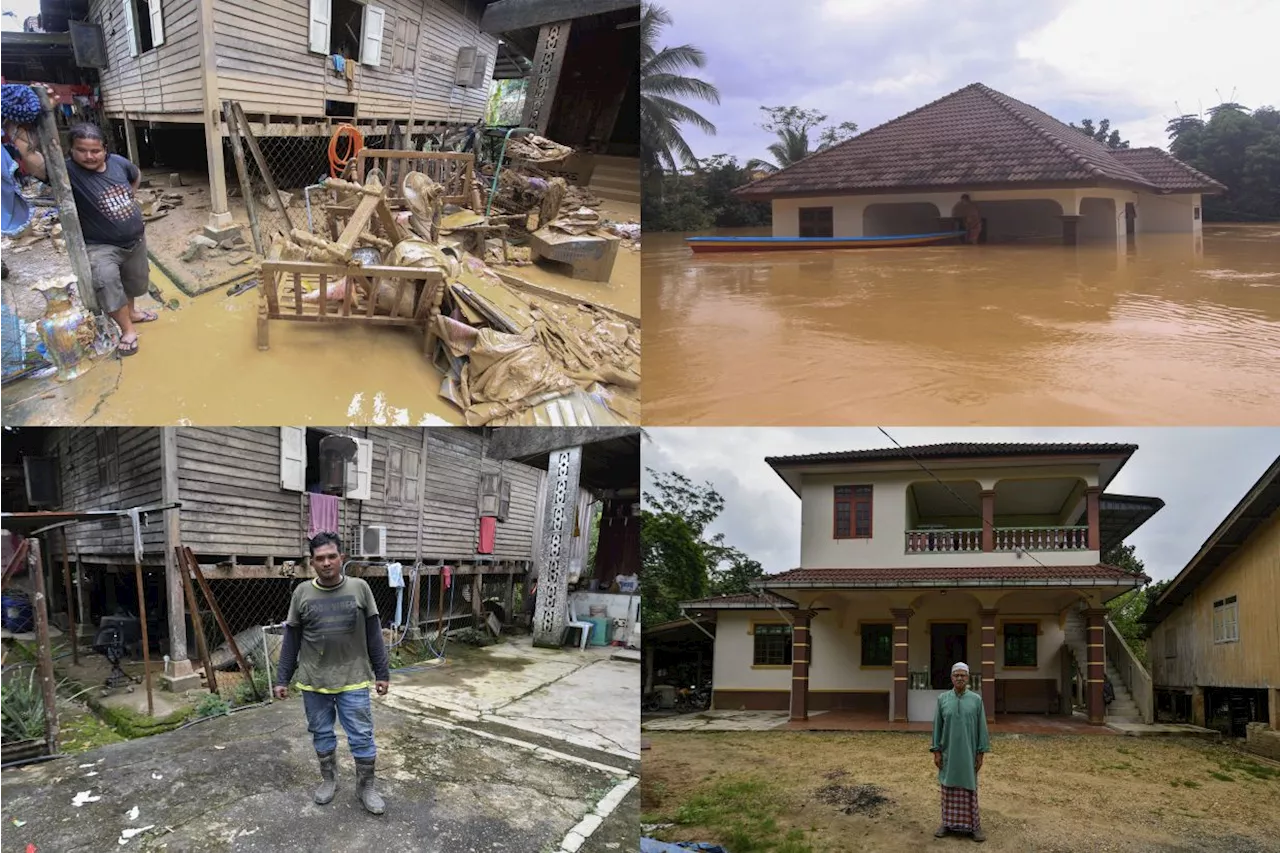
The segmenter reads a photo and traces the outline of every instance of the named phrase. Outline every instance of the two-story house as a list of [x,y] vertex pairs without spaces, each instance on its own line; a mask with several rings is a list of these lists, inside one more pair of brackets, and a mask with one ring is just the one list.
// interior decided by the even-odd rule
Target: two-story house
[[949,688],[949,669],[956,660],[970,664],[973,688],[981,691],[989,717],[1004,713],[1071,713],[1073,685],[1081,689],[1091,723],[1104,724],[1103,690],[1107,641],[1104,603],[1147,580],[1101,562],[1101,555],[1129,535],[1164,505],[1159,499],[1105,494],[1105,490],[1137,448],[1121,444],[982,444],[962,443],[770,458],[766,461],[802,501],[801,567],[760,579],[757,594],[682,603],[687,613],[716,613],[713,702],[716,708],[789,710],[792,720],[804,720],[813,711],[849,711],[892,721],[931,721],[938,692]]

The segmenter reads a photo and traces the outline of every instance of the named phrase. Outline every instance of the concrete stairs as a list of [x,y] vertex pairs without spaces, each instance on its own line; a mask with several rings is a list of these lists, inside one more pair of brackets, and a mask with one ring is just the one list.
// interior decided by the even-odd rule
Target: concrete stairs
[[603,199],[624,202],[638,205],[641,199],[640,190],[640,167],[638,158],[631,158],[597,155],[594,159],[594,163],[589,188],[595,194]]
[[1106,668],[1107,676],[1110,680],[1115,692],[1115,700],[1107,706],[1105,720],[1108,724],[1113,723],[1144,723],[1140,710],[1115,668],[1108,662]]

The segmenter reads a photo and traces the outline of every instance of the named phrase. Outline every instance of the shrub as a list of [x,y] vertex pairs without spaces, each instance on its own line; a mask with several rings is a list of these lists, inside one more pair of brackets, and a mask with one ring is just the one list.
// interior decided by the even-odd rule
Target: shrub
[[194,710],[197,717],[210,717],[222,715],[229,713],[230,707],[228,704],[220,695],[211,693],[201,698]]

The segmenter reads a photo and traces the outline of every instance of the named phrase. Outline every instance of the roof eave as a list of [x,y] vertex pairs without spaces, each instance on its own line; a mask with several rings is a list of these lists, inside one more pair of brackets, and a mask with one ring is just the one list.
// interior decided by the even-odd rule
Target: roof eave
[[1150,580],[1145,576],[1134,575],[1122,578],[1036,578],[1032,579],[986,578],[957,580],[935,579],[912,581],[788,581],[766,584],[762,587],[770,591],[781,589],[867,589],[1009,587],[1095,587],[1135,586]]

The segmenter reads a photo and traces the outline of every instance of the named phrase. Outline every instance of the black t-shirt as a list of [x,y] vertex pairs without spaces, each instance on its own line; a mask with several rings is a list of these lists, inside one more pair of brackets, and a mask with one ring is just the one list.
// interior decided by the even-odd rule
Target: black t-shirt
[[104,172],[94,172],[81,167],[70,158],[65,161],[86,242],[131,247],[144,236],[145,227],[140,208],[132,196],[132,183],[139,175],[138,167],[119,155],[109,154]]

